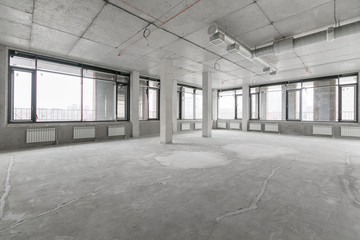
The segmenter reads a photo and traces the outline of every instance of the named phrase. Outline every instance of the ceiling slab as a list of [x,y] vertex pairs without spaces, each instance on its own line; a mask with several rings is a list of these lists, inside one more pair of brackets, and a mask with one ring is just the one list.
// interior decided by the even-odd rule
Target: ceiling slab
[[90,62],[96,62],[115,48],[98,43],[85,39],[81,38],[76,44],[68,55],[69,57],[84,60]]
[[[199,2],[195,5],[179,15],[167,23],[167,24],[163,27],[170,31],[175,32],[182,37],[202,28],[208,25],[245,7],[253,2],[253,0],[243,0],[239,1],[229,0],[221,0],[223,1],[215,0],[204,0]],[[167,13],[164,17],[165,19],[169,19],[175,16],[182,11],[197,1],[195,0],[184,0],[178,7]]]
[[42,26],[33,23],[32,29],[32,33],[30,43],[30,47],[31,49],[45,53],[55,54],[61,56],[65,56],[68,54],[79,39],[78,37],[62,32],[55,30]]
[[22,24],[29,26],[31,26],[32,20],[32,14],[24,12],[14,8],[4,5],[0,4],[0,6],[1,18],[10,21]]
[[33,13],[33,6],[34,0],[2,0],[1,3],[2,4],[19,10],[28,13]]
[[18,23],[3,19],[0,18],[0,34],[8,35],[14,37],[22,39],[29,40],[30,38],[31,31],[31,27],[23,24]]
[[23,39],[12,36],[5,34],[0,34],[0,43],[4,44],[11,47],[15,47],[24,49],[28,49],[29,47],[30,41],[27,39]]
[[287,37],[306,32],[315,29],[329,25],[334,23],[333,8],[333,1],[315,8],[294,16],[281,21],[275,22],[274,25],[279,31],[283,36]]
[[250,48],[253,48],[257,46],[263,45],[267,43],[276,41],[277,40],[282,38],[282,37],[278,31],[276,30],[274,26],[270,24],[270,25],[265,26],[254,30],[250,32],[243,34],[237,37],[236,38],[242,43],[246,46]]
[[258,0],[257,3],[273,23],[283,19],[299,14],[303,12],[311,9],[318,6],[322,5],[331,1],[332,3],[332,0],[309,0],[293,1],[289,2],[289,0]]
[[238,69],[238,70],[226,72],[229,74],[235,77],[241,78],[241,79],[243,78],[255,76],[253,75],[255,74],[246,69]]
[[235,70],[239,70],[241,67],[225,59],[221,58],[215,58],[217,59],[213,59],[202,62],[202,64],[212,67],[214,67],[215,63],[217,63],[218,64],[220,68],[219,70],[225,72],[233,71]]
[[231,14],[216,22],[220,26],[229,34],[233,36],[238,36],[255,30],[263,27],[270,24],[269,20],[267,18],[256,4],[252,4],[238,11]]
[[196,71],[201,71],[205,68],[204,67],[203,65],[199,63],[183,57],[180,58],[175,60],[174,59],[173,64],[176,66],[184,68],[188,70],[198,72]]
[[181,58],[181,56],[172,52],[164,50],[159,48],[148,54],[146,56],[153,59],[159,60],[159,61],[165,58],[173,59],[174,60],[180,58]]
[[336,1],[336,16],[338,20],[345,20],[351,18],[359,17],[360,15],[360,1],[358,0],[348,0],[344,1]]
[[107,45],[115,47],[118,47],[125,42],[130,39],[148,25],[145,21],[139,19],[112,5],[108,4],[103,9],[97,17],[92,24],[87,30],[83,36],[84,38]]
[[207,59],[211,59],[216,57],[217,56],[203,49],[198,47],[191,43],[182,39],[180,39],[162,48],[163,49],[167,51],[172,52],[179,55],[197,62],[201,62],[207,60]]
[[145,39],[143,35],[144,32],[137,34],[129,41],[125,44],[120,47],[120,50],[124,49],[129,52],[133,53],[140,56],[143,56],[148,54],[159,48],[169,44],[177,40],[178,38],[176,36],[165,31],[164,30],[153,27],[148,27],[149,31],[151,31],[149,36]]
[[34,17],[33,22],[54,29],[73,34],[73,35],[80,36],[84,33],[98,13],[99,13],[104,6],[106,2],[95,0],[36,0],[35,2]]

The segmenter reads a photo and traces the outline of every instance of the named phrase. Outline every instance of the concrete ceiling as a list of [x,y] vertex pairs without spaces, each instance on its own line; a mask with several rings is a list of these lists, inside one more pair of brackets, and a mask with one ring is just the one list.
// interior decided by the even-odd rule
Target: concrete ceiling
[[[324,43],[296,49],[292,52],[276,56],[268,56],[263,58],[280,70],[274,77],[264,74],[261,67],[240,56],[227,53],[224,46],[214,46],[210,44],[207,29],[210,24],[216,23],[238,39],[238,41],[253,49],[283,38],[298,36],[334,25],[334,0],[169,0],[165,1],[159,0],[38,0],[0,0],[0,43],[13,47],[115,69],[131,71],[136,70],[145,75],[159,76],[161,59],[165,57],[173,59],[174,65],[174,78],[183,83],[201,86],[201,72],[205,69],[213,68],[215,62],[219,63],[220,69],[214,70],[214,87],[219,88],[240,87],[243,83],[260,84],[360,71],[360,51],[358,45],[360,41],[360,34],[340,39],[330,43]],[[360,15],[360,0],[336,0],[336,17],[341,23],[352,22]],[[152,33],[145,39],[143,35],[145,27]]]

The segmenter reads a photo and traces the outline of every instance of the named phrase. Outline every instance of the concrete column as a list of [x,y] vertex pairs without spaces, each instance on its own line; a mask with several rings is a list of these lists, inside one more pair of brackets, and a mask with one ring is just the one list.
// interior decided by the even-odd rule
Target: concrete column
[[218,91],[217,89],[213,89],[212,94],[212,101],[213,105],[212,109],[213,113],[212,111],[213,115],[212,113],[213,119],[213,128],[216,128],[216,125],[218,117]]
[[132,137],[137,138],[135,137],[139,137],[139,72],[135,71],[134,71],[130,73],[130,120],[132,124]]
[[205,137],[211,137],[212,123],[212,102],[213,98],[212,87],[212,72],[208,71],[204,72],[203,71],[202,77],[203,97],[203,109],[202,130],[202,136]]
[[173,129],[173,133],[176,133],[177,131],[177,120],[178,116],[177,112],[178,104],[177,87],[177,81],[175,80],[173,80],[173,84],[172,99],[172,119]]
[[173,64],[172,60],[166,58],[163,59],[161,64],[160,87],[160,143],[167,144],[172,143],[173,121],[173,110],[172,112],[173,104],[173,81],[172,77],[173,69]]
[[247,85],[243,85],[242,89],[243,91],[243,109],[242,126],[242,131],[246,131],[248,130],[247,128],[249,120],[250,110],[250,104],[249,86]]

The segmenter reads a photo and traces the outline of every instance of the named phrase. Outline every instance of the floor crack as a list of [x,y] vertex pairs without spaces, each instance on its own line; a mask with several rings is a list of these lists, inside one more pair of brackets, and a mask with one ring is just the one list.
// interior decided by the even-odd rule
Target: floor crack
[[8,166],[6,178],[4,188],[4,192],[0,199],[0,221],[2,218],[4,213],[4,209],[6,204],[6,200],[8,196],[11,189],[10,179],[11,175],[11,172],[13,164],[13,156],[11,156],[10,159],[9,166]]
[[84,199],[88,197],[94,196],[99,192],[105,189],[108,186],[106,186],[90,193],[88,193],[86,194],[63,203],[52,209],[41,213],[40,214],[33,217],[27,218],[20,221],[15,224],[10,226],[3,229],[0,229],[0,233],[2,233],[8,230],[15,228],[19,226],[27,223],[31,221],[47,215],[55,214],[57,211],[67,206]]
[[258,205],[258,204],[262,198],[268,185],[268,183],[269,181],[280,167],[276,167],[278,168],[273,169],[271,174],[265,179],[262,185],[262,187],[260,191],[257,195],[252,201],[249,207],[237,209],[237,210],[225,213],[216,218],[216,221],[219,222],[223,219],[227,217],[231,217],[232,216],[237,215],[250,211],[257,209]]

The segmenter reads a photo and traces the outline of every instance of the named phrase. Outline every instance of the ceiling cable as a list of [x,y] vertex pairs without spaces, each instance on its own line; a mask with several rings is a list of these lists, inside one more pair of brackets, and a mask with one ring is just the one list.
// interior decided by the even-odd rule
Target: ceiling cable
[[[161,29],[161,27],[169,22],[183,13],[188,10],[201,1],[202,0],[198,0],[175,15],[166,21],[164,22],[156,18],[137,8],[133,6],[125,1],[121,0],[119,0],[119,1],[136,10],[162,23],[160,24],[162,25],[158,26],[154,25],[156,24],[152,24],[157,28],[152,31],[149,29],[147,28],[153,23],[149,23],[147,27],[144,29],[143,33],[143,37],[144,37],[146,41],[151,32],[158,31],[156,30]],[[136,40],[126,47],[129,47],[140,41],[142,38]],[[124,50],[127,48],[123,49],[118,53],[118,56],[121,56],[123,50]]]
[[221,68],[221,66],[219,62],[218,61],[224,58],[221,57],[217,59],[214,64],[213,68],[216,70],[220,70]]
[[336,0],[334,0],[334,15],[335,27],[337,27],[338,21],[337,22],[336,11]]

